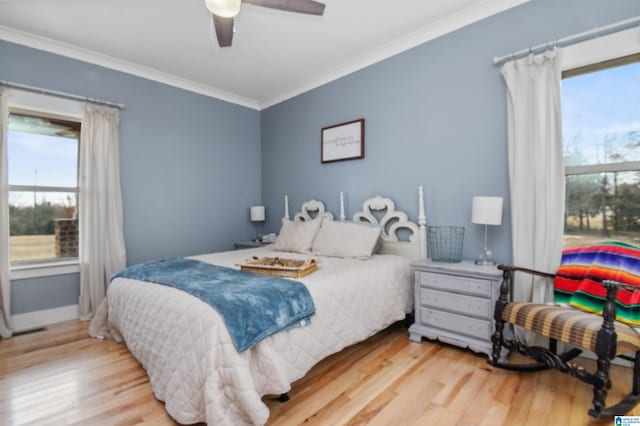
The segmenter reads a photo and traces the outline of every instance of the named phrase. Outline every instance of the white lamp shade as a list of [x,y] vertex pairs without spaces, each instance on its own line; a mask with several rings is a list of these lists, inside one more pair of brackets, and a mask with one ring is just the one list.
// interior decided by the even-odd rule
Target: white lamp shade
[[222,17],[231,18],[236,16],[239,12],[240,8],[241,0],[205,0],[206,8],[212,13],[218,16]]
[[255,222],[264,221],[265,219],[265,207],[263,206],[253,206],[251,207],[250,208],[250,215],[251,221]]
[[501,225],[502,219],[503,197],[476,196],[478,197],[473,197],[472,210],[472,223],[486,225]]

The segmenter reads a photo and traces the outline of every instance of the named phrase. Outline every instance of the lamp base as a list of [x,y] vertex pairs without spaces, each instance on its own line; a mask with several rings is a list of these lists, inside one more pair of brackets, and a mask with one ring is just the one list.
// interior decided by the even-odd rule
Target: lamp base
[[261,227],[259,223],[255,226],[257,227],[257,232],[254,238],[253,239],[254,242],[259,242],[261,243],[263,239],[261,232]]
[[492,259],[492,252],[487,246],[487,235],[488,227],[485,223],[484,242],[484,246],[477,260],[475,260],[475,264],[481,266],[492,266],[496,264]]

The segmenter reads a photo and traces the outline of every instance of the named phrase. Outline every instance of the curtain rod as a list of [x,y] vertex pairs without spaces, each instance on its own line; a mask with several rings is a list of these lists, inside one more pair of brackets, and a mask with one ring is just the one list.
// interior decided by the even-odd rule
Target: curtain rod
[[58,91],[55,91],[38,87],[27,85],[6,81],[0,81],[0,86],[10,88],[26,91],[39,94],[72,100],[81,101],[93,104],[114,107],[121,109],[125,109],[125,104],[114,102],[96,99],[77,95]]
[[634,27],[640,25],[640,16],[621,21],[605,26],[600,27],[574,35],[562,38],[555,41],[539,44],[510,54],[494,57],[493,61],[496,65],[504,62],[526,56],[530,53],[553,46],[563,47],[574,44],[594,38],[607,35]]

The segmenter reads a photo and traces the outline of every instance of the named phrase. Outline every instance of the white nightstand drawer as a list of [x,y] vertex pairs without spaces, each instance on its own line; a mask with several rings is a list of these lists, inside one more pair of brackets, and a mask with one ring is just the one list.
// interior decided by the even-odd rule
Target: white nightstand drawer
[[416,277],[421,286],[444,290],[471,294],[490,297],[491,287],[490,281],[486,280],[475,279],[457,276],[450,276],[446,275],[417,272]]
[[437,328],[454,332],[485,340],[490,340],[493,330],[491,321],[473,319],[459,315],[447,313],[440,311],[427,308],[421,308],[420,313],[420,319],[422,324]]
[[465,296],[458,294],[445,292],[424,288],[420,288],[420,302],[423,306],[427,306],[468,315],[484,318],[491,318],[493,307],[490,299],[470,296]]

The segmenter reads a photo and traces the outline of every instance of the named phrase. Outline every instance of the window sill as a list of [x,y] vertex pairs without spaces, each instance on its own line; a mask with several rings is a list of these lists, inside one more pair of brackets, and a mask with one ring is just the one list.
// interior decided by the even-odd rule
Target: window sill
[[72,259],[53,262],[31,264],[14,266],[11,267],[10,276],[10,280],[18,280],[32,278],[43,277],[76,273],[80,272],[79,259]]

